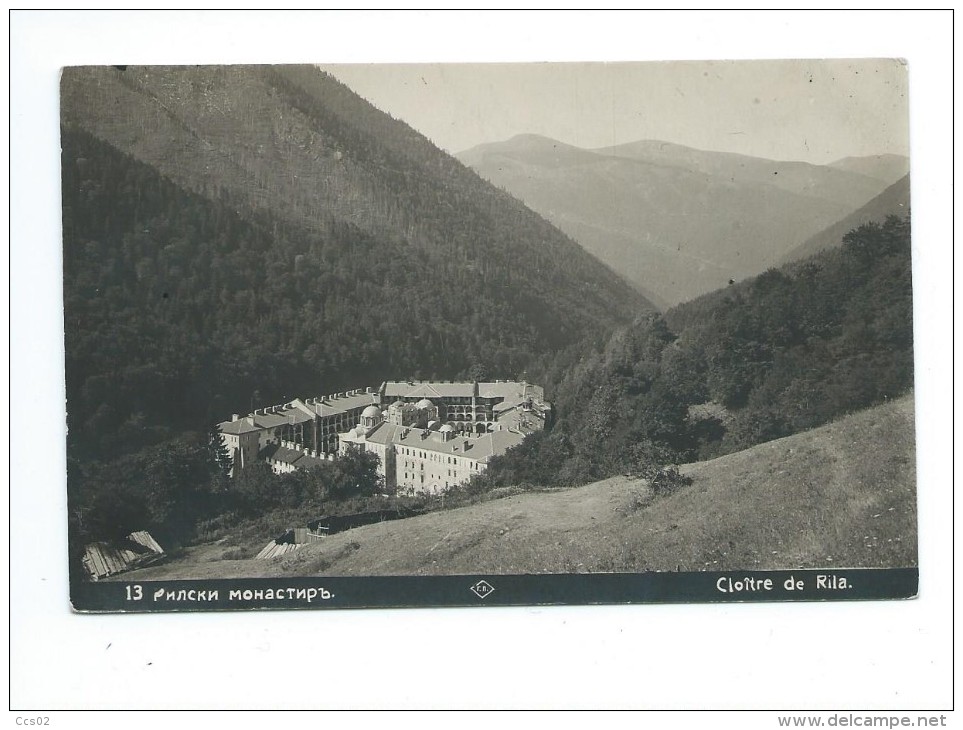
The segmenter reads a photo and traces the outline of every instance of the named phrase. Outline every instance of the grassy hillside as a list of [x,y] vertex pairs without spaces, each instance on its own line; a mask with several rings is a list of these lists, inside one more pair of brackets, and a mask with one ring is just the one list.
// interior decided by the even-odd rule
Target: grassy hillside
[[350,530],[276,560],[264,561],[220,559],[233,548],[215,545],[200,546],[172,563],[137,571],[137,580],[231,577],[276,577],[298,575],[358,575],[703,570],[870,567],[903,567],[916,565],[916,502],[913,398],[907,397],[845,417],[834,423],[713,460],[681,467],[693,483],[665,497],[654,497],[644,481],[619,476],[579,488],[518,494],[466,507]]

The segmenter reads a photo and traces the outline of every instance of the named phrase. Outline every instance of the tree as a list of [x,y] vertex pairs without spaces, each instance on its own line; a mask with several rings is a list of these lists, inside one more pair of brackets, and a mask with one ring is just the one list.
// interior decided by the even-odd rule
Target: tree
[[216,424],[212,425],[208,433],[208,453],[211,463],[215,465],[216,470],[214,474],[215,483],[215,487],[219,489],[226,488],[229,480],[232,467],[232,460],[219,429]]
[[383,491],[384,487],[383,479],[378,473],[379,460],[376,455],[365,451],[350,450],[332,462],[332,470],[331,481],[328,487],[331,496],[337,498],[370,495]]
[[489,375],[486,366],[480,362],[476,361],[470,366],[468,373],[468,378],[473,381],[482,382],[489,380]]
[[257,462],[240,471],[233,479],[233,492],[240,508],[244,513],[254,515],[275,508],[276,488],[278,477],[266,462]]

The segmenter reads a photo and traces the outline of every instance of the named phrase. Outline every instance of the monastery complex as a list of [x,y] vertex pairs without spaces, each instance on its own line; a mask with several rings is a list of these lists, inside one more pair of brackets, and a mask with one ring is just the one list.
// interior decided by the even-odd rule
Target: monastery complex
[[231,420],[218,424],[222,439],[231,457],[233,475],[257,462],[266,462],[279,474],[316,466],[354,449],[376,454],[387,491],[400,493],[437,492],[462,483],[486,469],[490,459],[521,443],[528,434],[545,428],[551,420],[552,410],[540,386],[518,381],[472,382],[444,382],[402,381],[384,383],[376,390],[371,387],[258,409],[245,417],[235,414]]

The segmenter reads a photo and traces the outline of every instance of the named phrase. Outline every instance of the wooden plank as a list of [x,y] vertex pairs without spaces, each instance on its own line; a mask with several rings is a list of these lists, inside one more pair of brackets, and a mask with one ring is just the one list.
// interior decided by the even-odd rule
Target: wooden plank
[[89,555],[85,554],[82,560],[83,565],[89,576],[92,580],[96,581],[99,577],[94,566],[92,561]]
[[163,551],[155,540],[145,531],[137,531],[129,536],[129,540],[146,549],[146,552],[136,551],[130,548],[117,546],[104,543],[93,543],[86,546],[83,559],[85,568],[90,576],[94,578],[100,578],[127,571],[142,564],[156,560],[164,555]]
[[255,560],[266,559],[267,555],[272,549],[276,544],[273,540],[267,544],[255,557]]
[[100,553],[99,547],[96,545],[88,546],[88,556],[90,557],[95,573],[99,576],[105,576],[107,573],[107,569]]
[[85,550],[84,560],[91,575],[99,575],[99,571],[93,553],[92,546],[87,546]]
[[107,548],[104,552],[105,561],[111,574],[119,572],[122,570],[125,564],[117,552]]
[[110,571],[109,565],[107,562],[100,546],[98,545],[95,549],[95,555],[99,574],[103,576],[109,575]]
[[150,534],[148,531],[135,531],[129,535],[129,539],[138,544],[156,553],[161,553],[163,550]]

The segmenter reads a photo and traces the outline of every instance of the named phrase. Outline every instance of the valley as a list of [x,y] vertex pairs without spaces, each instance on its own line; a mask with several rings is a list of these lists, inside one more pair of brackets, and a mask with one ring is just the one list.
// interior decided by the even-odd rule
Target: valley
[[[520,135],[504,142],[487,144],[459,153],[458,158],[494,184],[515,195],[633,283],[648,298],[666,308],[762,272],[771,267],[816,252],[859,224],[907,211],[894,203],[894,192],[854,219],[847,216],[884,193],[886,188],[908,172],[908,159],[890,156],[880,160],[850,160],[837,166],[769,160],[728,153],[705,151],[653,140],[593,150],[582,149],[536,135]],[[828,229],[825,244],[807,244],[807,240]]]
[[331,75],[310,66],[72,67],[62,74],[62,190],[69,525],[72,572],[83,579],[86,547],[121,545],[137,556],[128,536],[148,532],[168,560],[134,571],[139,579],[300,575],[444,575],[456,573],[632,572],[915,565],[912,397],[914,367],[908,159],[896,154],[846,156],[824,165],[705,150],[655,139],[584,148],[528,132],[451,156],[410,125],[371,104]]
[[851,415],[828,425],[712,460],[685,465],[681,469],[693,482],[664,497],[654,496],[645,480],[619,476],[577,488],[495,494],[479,504],[348,530],[272,560],[230,560],[227,548],[212,544],[189,549],[181,558],[119,577],[123,580],[156,580],[329,575],[416,575],[681,571],[915,566],[916,562],[916,526],[913,398],[908,397]]

